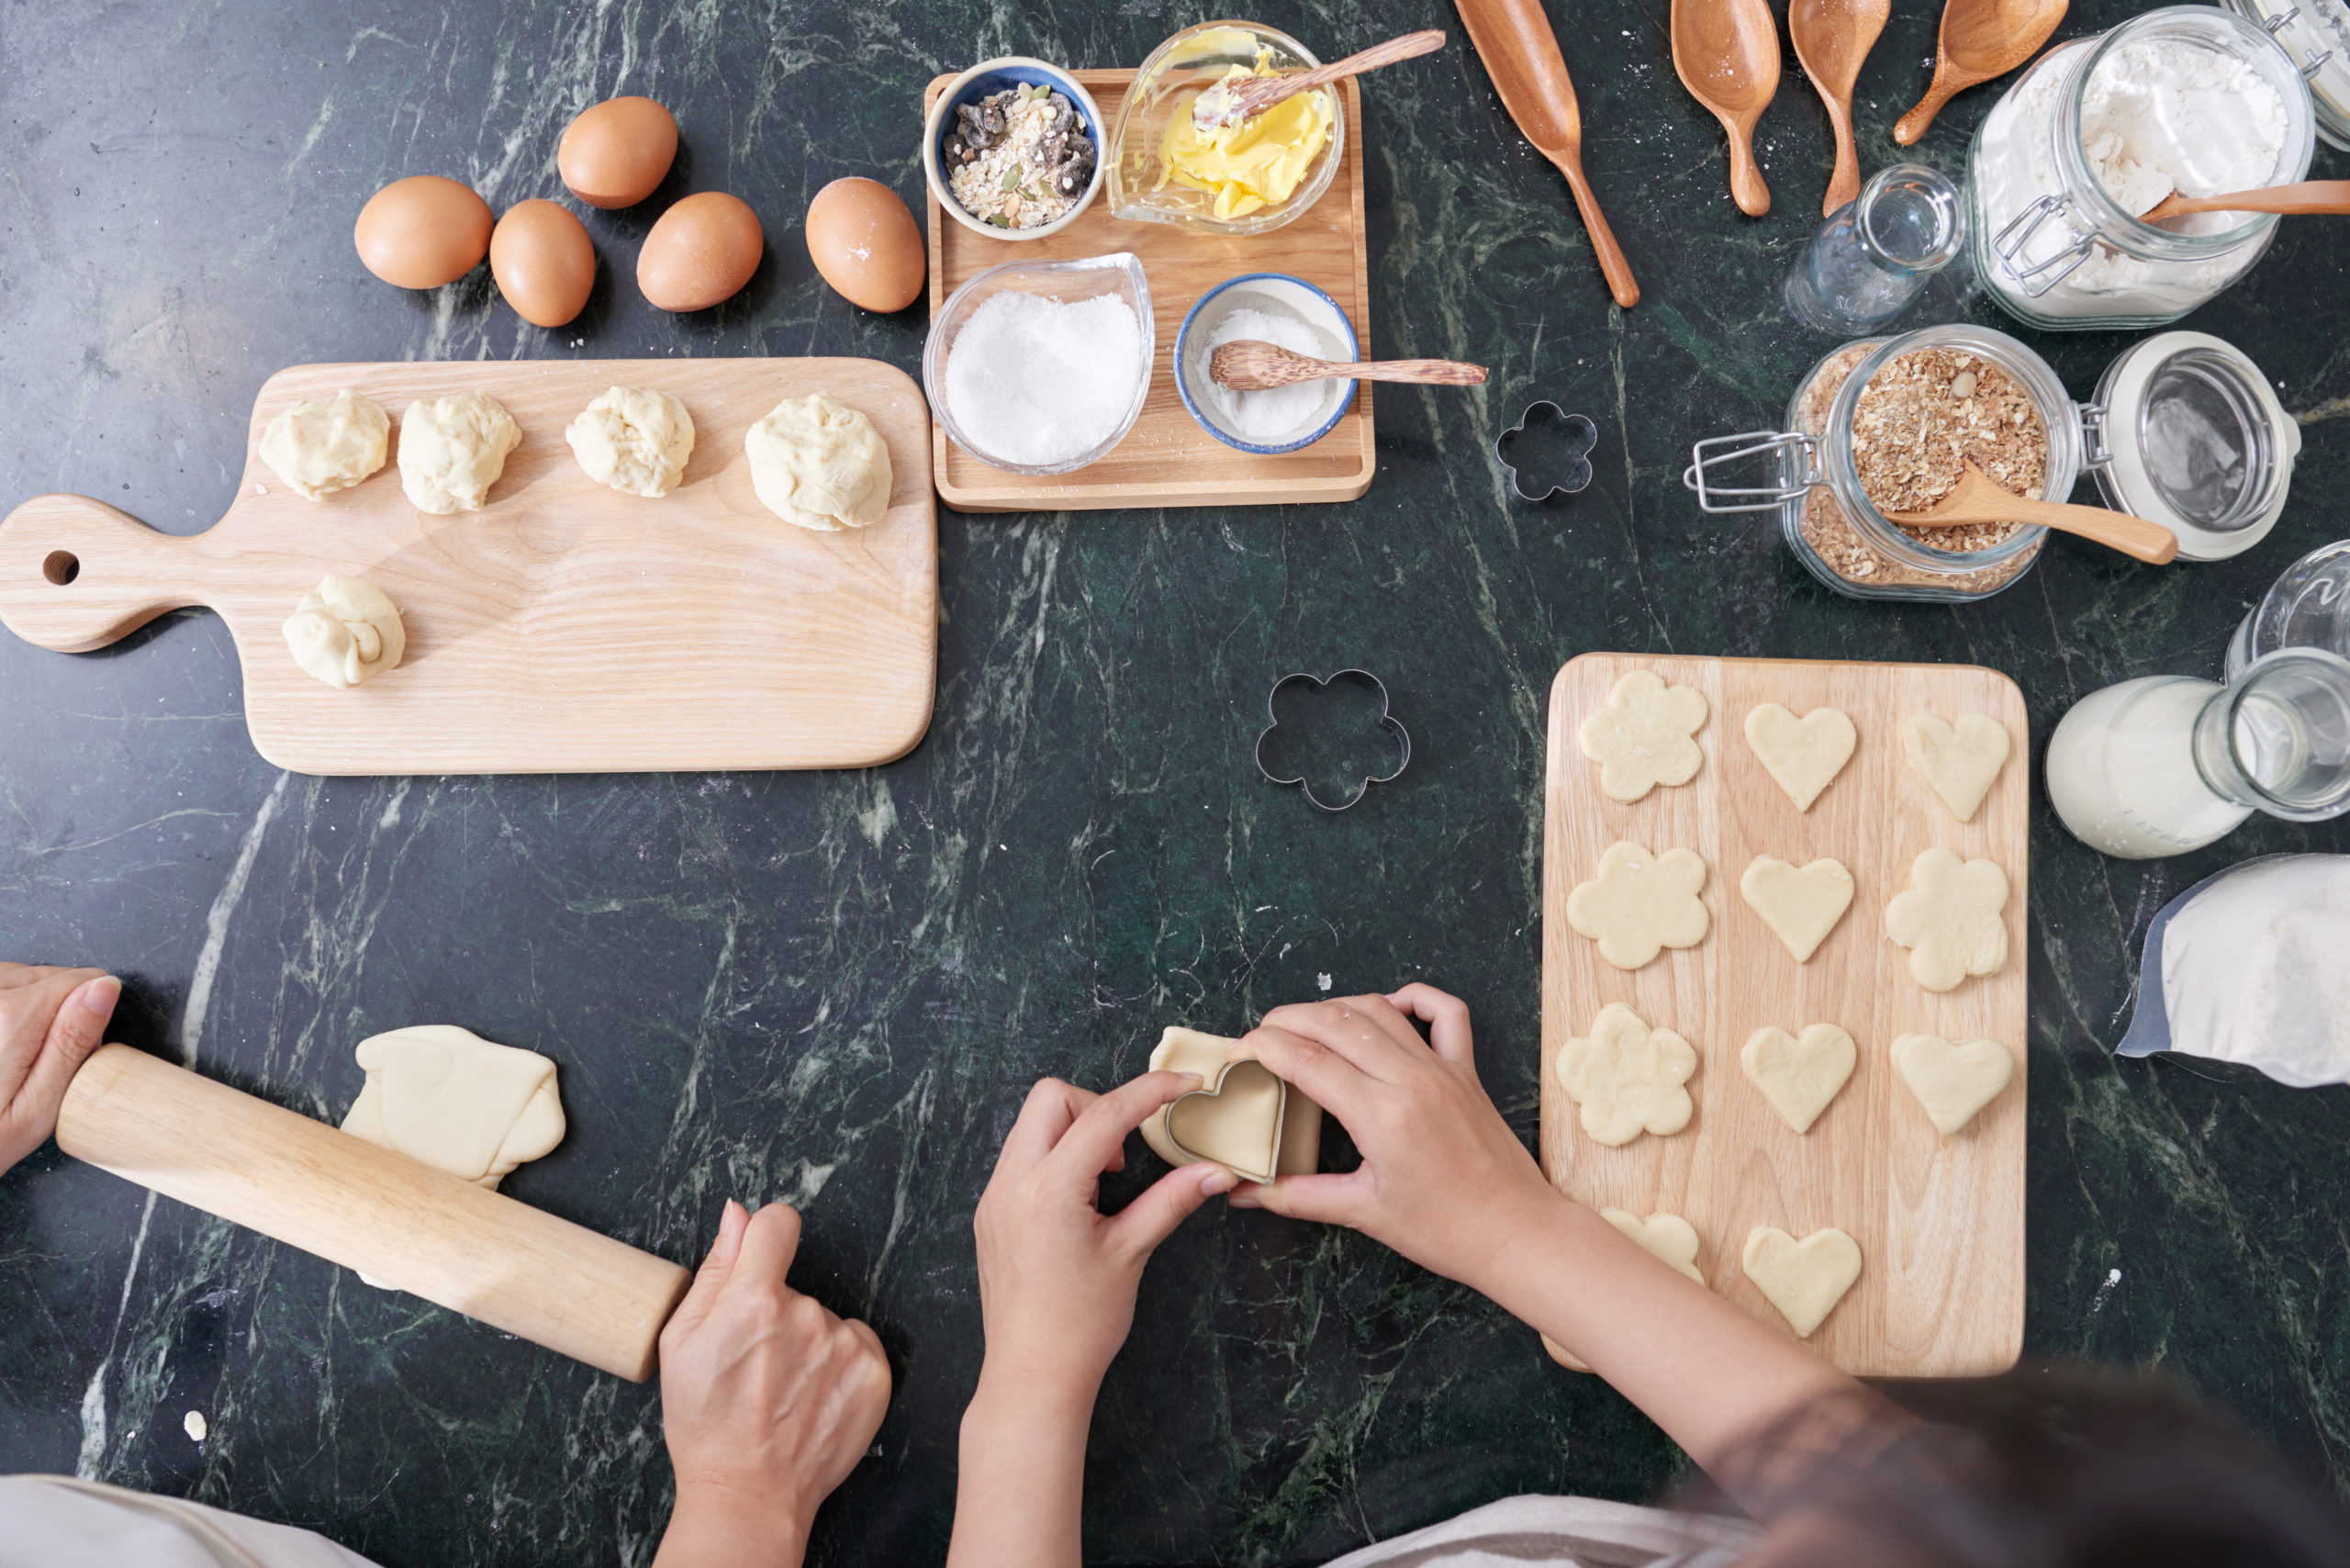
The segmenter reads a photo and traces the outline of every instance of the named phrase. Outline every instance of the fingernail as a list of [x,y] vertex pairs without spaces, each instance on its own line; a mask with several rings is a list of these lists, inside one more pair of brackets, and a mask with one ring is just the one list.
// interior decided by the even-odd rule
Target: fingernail
[[1231,1208],[1257,1210],[1264,1206],[1254,1193],[1236,1193],[1227,1197],[1227,1206]]
[[1205,1081],[1203,1075],[1187,1071],[1179,1071],[1174,1075],[1194,1085],[1203,1085]]
[[1237,1185],[1238,1177],[1228,1169],[1217,1168],[1201,1182],[1203,1193],[1208,1197],[1229,1193]]
[[106,976],[86,983],[77,993],[80,1004],[94,1014],[103,1016],[110,1014],[121,992],[121,982],[114,977]]

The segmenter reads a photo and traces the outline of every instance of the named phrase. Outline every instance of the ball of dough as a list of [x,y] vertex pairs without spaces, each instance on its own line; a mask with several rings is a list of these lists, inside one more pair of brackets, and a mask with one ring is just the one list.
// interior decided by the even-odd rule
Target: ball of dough
[[283,629],[296,663],[306,672],[340,690],[353,687],[397,666],[405,651],[405,630],[396,605],[377,588],[363,579],[329,574],[300,603]]
[[506,457],[522,439],[518,424],[498,402],[478,390],[456,396],[412,401],[401,419],[397,462],[405,494],[420,510],[443,515],[480,509],[487,491],[501,475]]
[[330,493],[356,485],[385,465],[390,422],[383,409],[370,398],[345,388],[330,398],[301,401],[274,417],[264,429],[259,454],[285,483],[309,499],[318,500]]
[[784,520],[803,528],[823,532],[866,527],[880,521],[886,512],[893,479],[888,447],[871,420],[862,412],[822,392],[784,400],[747,431],[744,442],[755,488],[761,501]]
[[690,456],[696,437],[692,420],[682,403],[667,394],[651,388],[613,386],[591,402],[565,432],[582,467],[591,477],[623,492],[648,498],[665,497],[678,480]]

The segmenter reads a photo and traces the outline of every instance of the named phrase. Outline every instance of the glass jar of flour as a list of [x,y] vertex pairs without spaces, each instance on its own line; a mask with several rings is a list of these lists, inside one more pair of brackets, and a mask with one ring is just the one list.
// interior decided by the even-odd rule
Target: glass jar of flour
[[1969,248],[1982,283],[2013,317],[2045,330],[2143,328],[2170,323],[2232,286],[2264,252],[2275,235],[2276,215],[2218,212],[2147,224],[2141,216],[2175,190],[2194,197],[2288,183],[2306,177],[2315,143],[2313,101],[2300,67],[2270,33],[2234,12],[2212,6],[2174,6],[2147,12],[2103,34],[2070,42],[2044,53],[2004,94],[1975,137],[1968,171]]

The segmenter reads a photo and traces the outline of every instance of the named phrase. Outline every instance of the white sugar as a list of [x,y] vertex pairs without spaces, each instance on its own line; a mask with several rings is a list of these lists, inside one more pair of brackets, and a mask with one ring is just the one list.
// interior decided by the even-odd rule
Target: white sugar
[[[1302,431],[1325,408],[1333,383],[1323,380],[1301,382],[1263,391],[1241,392],[1226,387],[1204,375],[1196,377],[1191,389],[1204,396],[1210,414],[1220,427],[1246,441],[1272,445]],[[1315,359],[1337,358],[1333,347],[1316,329],[1286,313],[1239,306],[1224,315],[1208,335],[1207,351],[1237,340],[1261,341]]]
[[1022,465],[1046,465],[1069,461],[1102,442],[1116,431],[1136,398],[1143,351],[1137,317],[1125,298],[1105,295],[1068,304],[1046,297],[1005,290],[987,299],[973,311],[948,349],[944,391],[954,420],[981,456]]

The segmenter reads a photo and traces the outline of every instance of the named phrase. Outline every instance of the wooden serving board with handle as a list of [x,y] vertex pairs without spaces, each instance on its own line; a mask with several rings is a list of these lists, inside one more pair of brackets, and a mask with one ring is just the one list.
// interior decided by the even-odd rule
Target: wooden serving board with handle
[[[1774,1225],[1799,1238],[1825,1226],[1849,1232],[1863,1254],[1861,1276],[1809,1342],[1852,1374],[1913,1377],[1985,1375],[2011,1366],[2020,1351],[2024,1308],[2029,734],[2022,696],[2009,678],[1986,667],[1589,654],[1566,664],[1551,686],[1546,799],[1540,1148],[1544,1170],[1563,1192],[1595,1205],[1684,1215],[1701,1236],[1698,1264],[1712,1287],[1770,1323],[1785,1324],[1741,1270],[1740,1250],[1751,1227]],[[1611,1001],[1687,1037],[1698,1051],[1694,1117],[1682,1132],[1608,1148],[1585,1136],[1554,1068],[1560,1048]],[[1998,863],[2009,876],[2009,957],[2001,970],[1936,995],[1914,982],[1905,950],[1884,936],[1884,912],[1920,851],[1936,846]],[[1695,851],[1709,869],[1701,896],[1713,920],[1706,939],[1629,972],[1611,967],[1566,921],[1567,896],[1617,839]],[[1711,713],[1696,735],[1705,761],[1694,780],[1625,804],[1606,797],[1576,732],[1624,674],[1640,667],[1704,693]],[[1771,1024],[1795,1033],[1814,1023],[1839,1024],[1853,1036],[1859,1057],[1852,1076],[1805,1136],[1793,1133],[1741,1070],[1740,1050],[1753,1030]],[[1999,1040],[2018,1060],[2011,1083],[1957,1134],[1942,1138],[1890,1068],[1892,1039],[1910,1032]],[[1957,823],[1907,763],[1901,735],[1905,721],[1919,712],[1992,715],[2008,728],[2014,749],[1971,823]],[[1822,856],[1840,859],[1856,881],[1852,904],[1807,963],[1799,965],[1740,894],[1739,877],[1760,854],[1802,865]],[[1824,705],[1843,710],[1859,733],[1853,757],[1807,812],[1799,812],[1755,756],[1742,732],[1748,711],[1773,700],[1801,715]]]
[[[173,608],[204,604],[224,616],[241,658],[250,733],[264,758],[294,772],[337,775],[754,769],[862,767],[895,759],[920,741],[933,709],[938,601],[937,545],[926,403],[914,381],[892,366],[856,358],[322,364],[281,371],[256,396],[239,492],[221,521],[195,537],[167,536],[88,497],[40,496],[0,521],[0,622],[37,644],[71,653],[105,646]],[[894,476],[886,519],[865,530],[820,534],[783,521],[755,498],[744,446],[745,431],[781,399],[822,390],[867,413],[888,443]],[[397,468],[397,425],[411,399],[476,389],[498,398],[523,436],[481,511],[433,517],[407,501]],[[681,483],[658,500],[627,495],[590,479],[575,460],[564,431],[587,403],[615,384],[656,387],[686,404],[698,437]],[[257,453],[265,423],[288,406],[348,386],[376,400],[394,420],[393,461],[357,486],[312,502],[285,486]],[[408,644],[402,666],[349,691],[330,689],[295,666],[280,628],[326,573],[364,577],[400,609]]]

